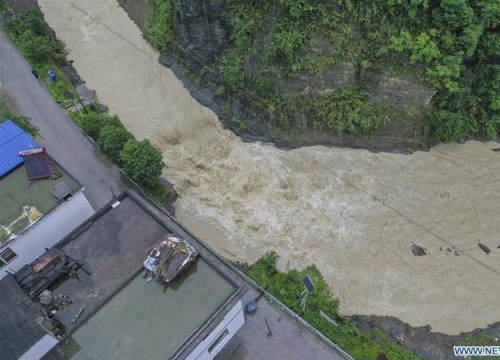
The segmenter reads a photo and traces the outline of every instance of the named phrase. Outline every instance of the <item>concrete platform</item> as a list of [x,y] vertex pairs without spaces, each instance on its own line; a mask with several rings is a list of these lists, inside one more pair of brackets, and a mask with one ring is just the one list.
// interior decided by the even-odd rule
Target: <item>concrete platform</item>
[[[249,360],[253,359],[266,360],[284,360],[303,359],[326,360],[338,360],[345,359],[325,343],[286,314],[274,304],[268,302],[267,298],[263,297],[258,301],[258,310],[254,313],[246,316],[246,323],[240,330],[241,342],[232,355],[231,360]],[[257,297],[258,293],[253,289],[247,292],[242,300],[244,305]],[[272,335],[270,336],[264,319],[267,319]]]

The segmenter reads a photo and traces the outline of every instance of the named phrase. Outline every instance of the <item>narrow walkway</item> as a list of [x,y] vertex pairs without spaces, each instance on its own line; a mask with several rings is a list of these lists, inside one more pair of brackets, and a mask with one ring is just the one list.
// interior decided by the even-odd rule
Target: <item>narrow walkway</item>
[[102,161],[102,155],[96,152],[92,145],[82,134],[80,130],[68,115],[53,99],[46,89],[35,78],[31,73],[31,67],[26,61],[4,31],[0,29],[0,94],[5,98],[12,110],[24,116],[30,117],[32,121],[40,130],[37,140],[41,145],[46,147],[50,155],[86,188],[85,195],[96,211],[112,199],[112,192],[117,195],[123,188],[118,170],[113,166]]

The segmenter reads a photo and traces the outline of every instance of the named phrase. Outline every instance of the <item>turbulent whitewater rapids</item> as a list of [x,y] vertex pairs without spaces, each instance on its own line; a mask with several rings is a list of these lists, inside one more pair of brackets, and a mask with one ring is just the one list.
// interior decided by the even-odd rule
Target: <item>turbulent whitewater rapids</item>
[[[214,114],[196,102],[172,73],[157,62],[158,55],[142,37],[140,32],[115,1],[67,1],[39,0],[48,22],[67,46],[69,57],[83,79],[138,138],[150,138],[162,148],[167,166],[165,176],[174,183],[182,198],[177,204],[179,219],[224,255],[235,260],[252,262],[269,249],[281,254],[283,267],[299,267],[315,262],[341,301],[341,311],[345,314],[372,314],[396,316],[414,326],[429,324],[436,330],[452,334],[473,329],[500,320],[500,251],[495,247],[500,241],[500,154],[490,150],[498,148],[498,143],[469,142],[462,145],[440,145],[427,152],[418,152],[410,156],[317,146],[286,151],[258,143],[247,144],[222,127]],[[410,249],[414,243],[427,250],[427,256],[414,256]],[[488,256],[478,246],[478,241],[490,247],[491,252]]]

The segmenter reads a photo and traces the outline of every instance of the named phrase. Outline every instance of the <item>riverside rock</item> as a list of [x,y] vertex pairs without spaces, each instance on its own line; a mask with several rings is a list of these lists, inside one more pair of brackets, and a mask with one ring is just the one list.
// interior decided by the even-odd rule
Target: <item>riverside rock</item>
[[411,247],[411,249],[412,253],[416,256],[423,256],[427,254],[425,249],[418,245],[414,244]]

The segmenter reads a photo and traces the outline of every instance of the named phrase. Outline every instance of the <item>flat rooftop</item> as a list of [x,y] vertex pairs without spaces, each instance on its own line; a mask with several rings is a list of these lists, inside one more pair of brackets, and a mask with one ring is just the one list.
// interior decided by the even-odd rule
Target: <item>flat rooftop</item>
[[[57,314],[58,319],[66,326],[71,335],[72,350],[68,350],[72,359],[104,359],[115,356],[121,359],[137,359],[136,352],[142,359],[163,360],[173,355],[182,344],[214,315],[227,307],[239,288],[223,275],[201,256],[196,261],[187,271],[169,285],[166,290],[155,281],[147,282],[141,276],[141,267],[148,247],[156,243],[161,236],[172,232],[129,196],[124,196],[117,207],[109,207],[92,220],[83,232],[78,230],[60,246],[66,254],[79,261],[90,275],[82,271],[78,271],[78,278],[66,278],[49,288],[56,296],[60,294],[68,295],[73,303]],[[82,318],[74,322],[76,315],[83,308]]]
[[24,354],[35,343],[46,334],[44,330],[36,324],[36,319],[40,316],[39,307],[31,302],[24,292],[17,283],[14,277],[10,274],[0,280],[0,349],[1,359],[6,360],[16,360]]
[[234,287],[225,280],[203,260],[199,259],[189,271],[163,293],[162,287],[156,282],[147,283],[140,274],[135,278],[92,317],[71,335],[81,348],[71,359],[77,360],[94,359],[103,359],[114,356],[120,359],[137,359],[136,354],[140,354],[140,358],[152,360],[164,360],[172,356],[181,343],[213,314],[228,298],[234,291]]
[[[2,177],[0,179],[0,201],[1,205],[0,218],[0,225],[5,228],[0,227],[0,246],[9,241],[10,237],[9,232],[16,234],[20,233],[42,215],[46,214],[58,206],[58,201],[51,191],[56,185],[62,182],[66,183],[73,193],[79,190],[82,187],[66,172],[61,167],[57,166],[58,172],[61,176],[56,179],[48,179],[28,180],[24,163]],[[23,209],[24,206],[35,208],[26,212]]]

